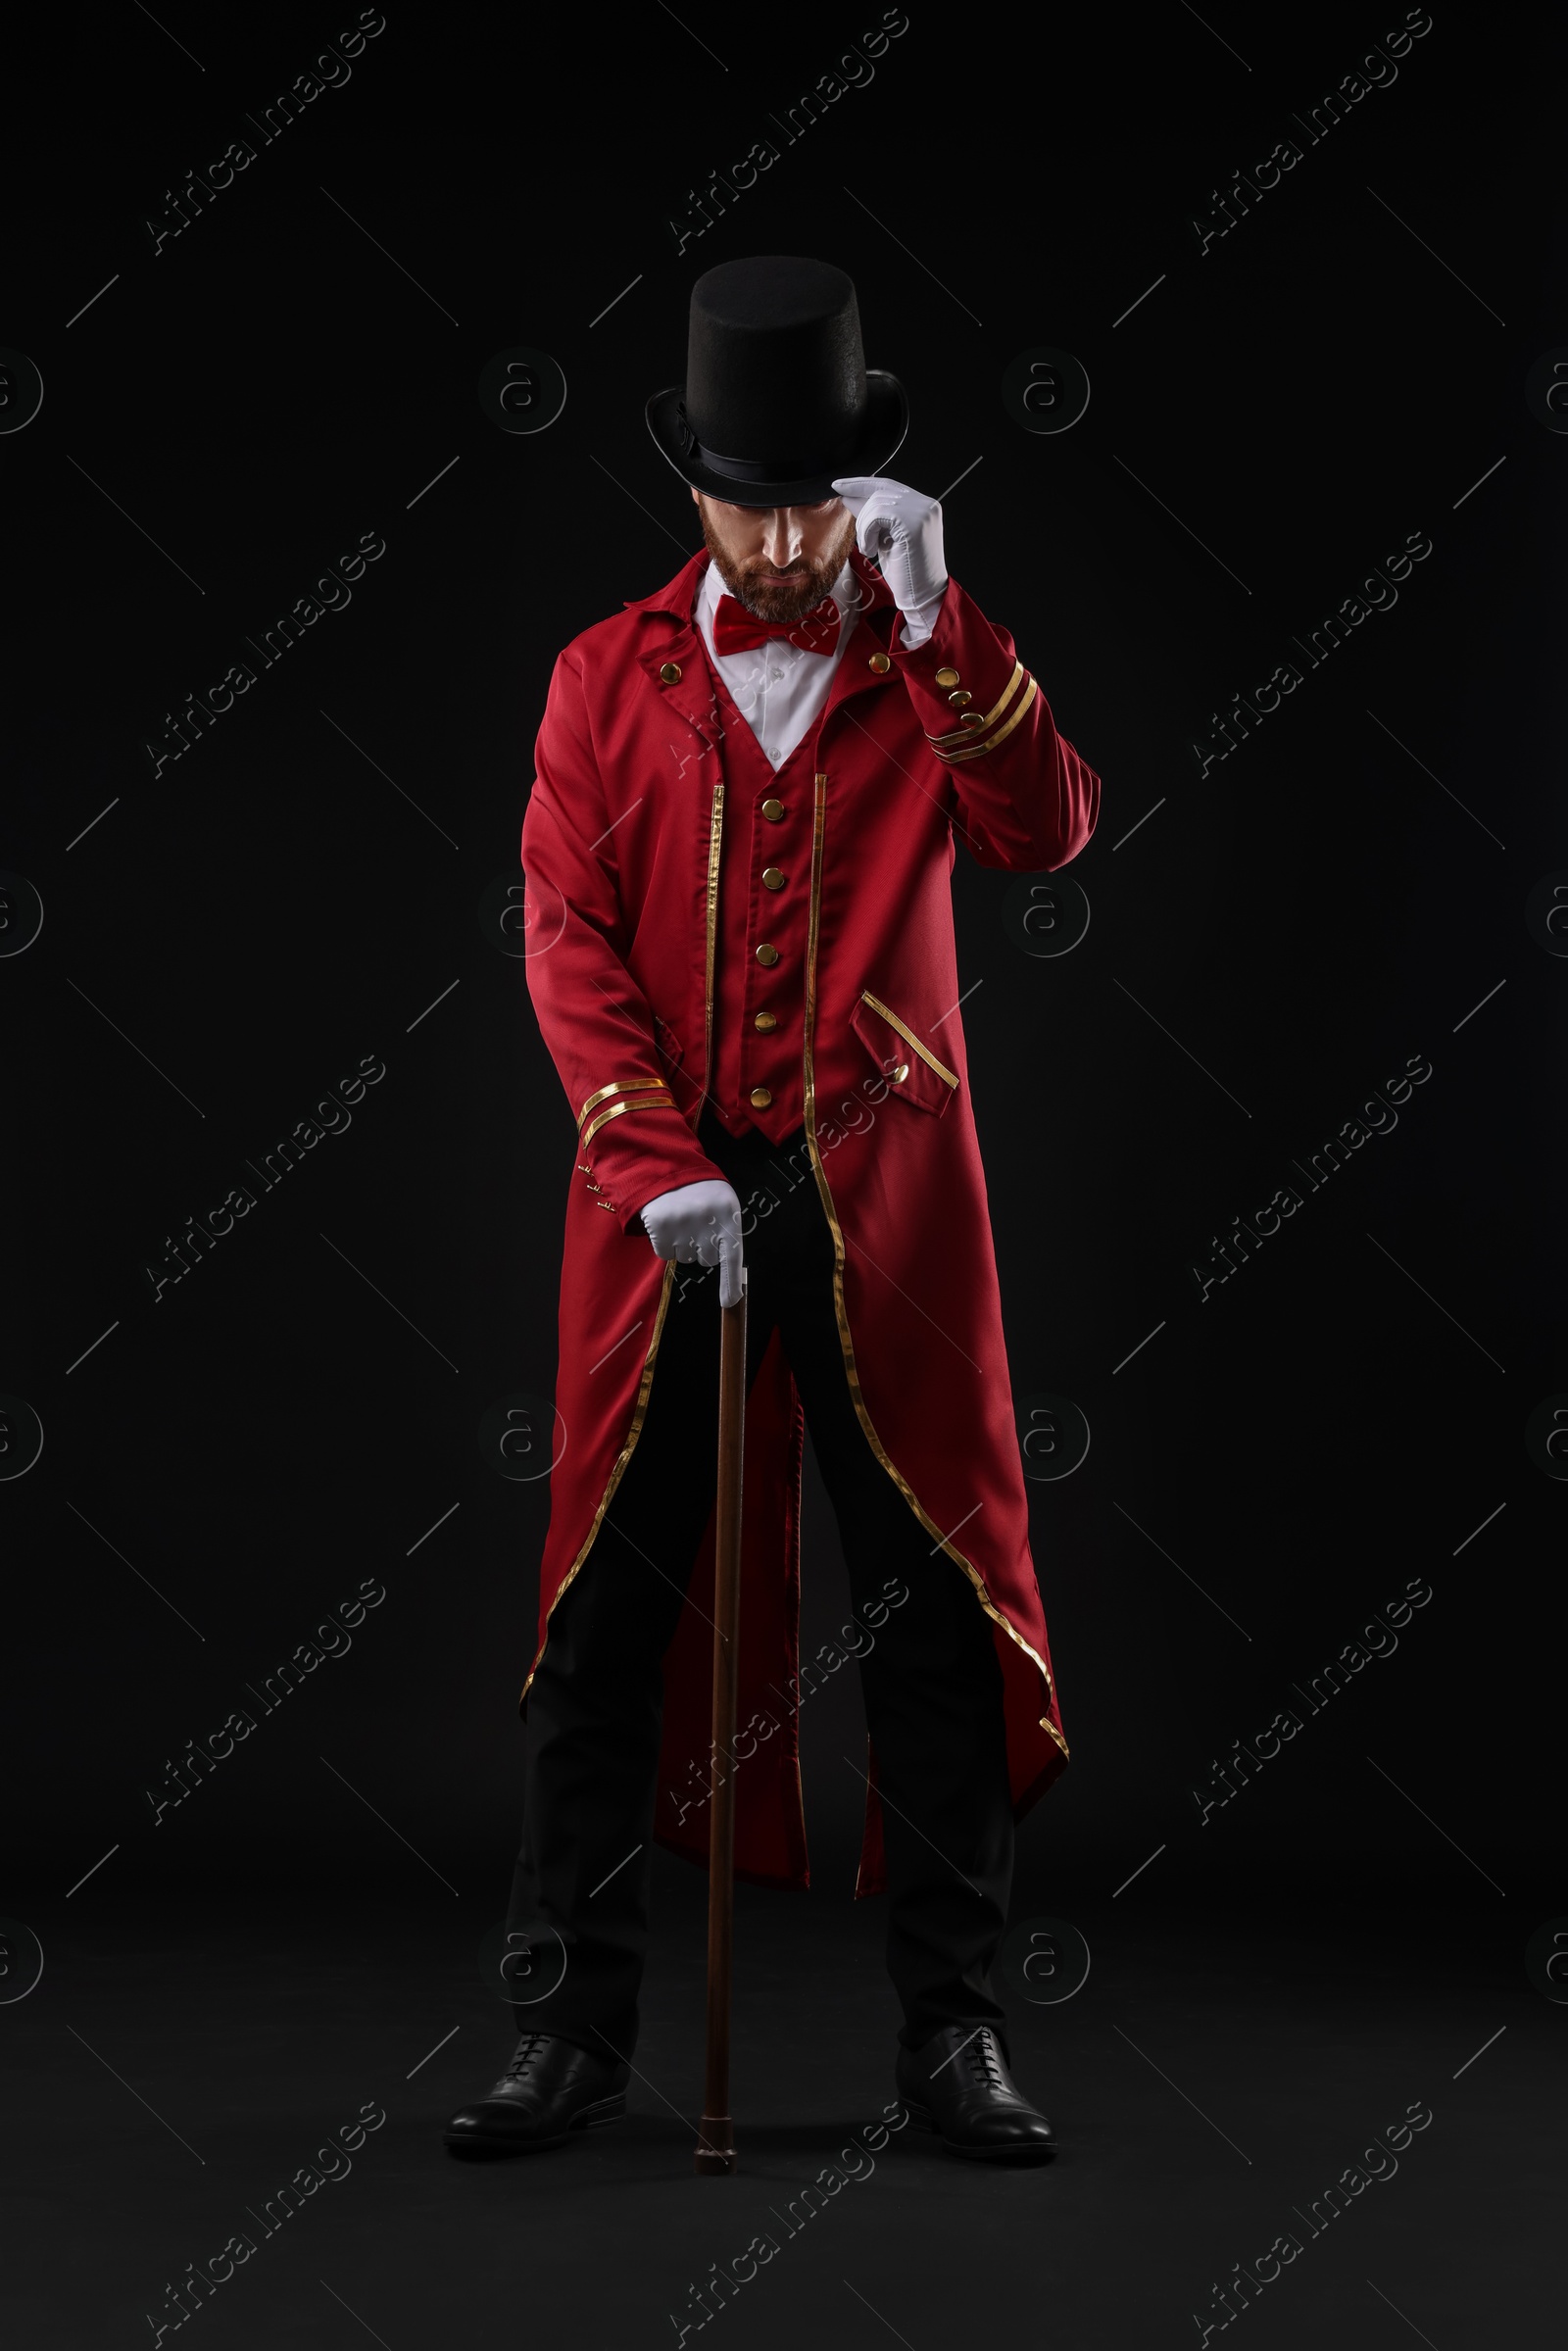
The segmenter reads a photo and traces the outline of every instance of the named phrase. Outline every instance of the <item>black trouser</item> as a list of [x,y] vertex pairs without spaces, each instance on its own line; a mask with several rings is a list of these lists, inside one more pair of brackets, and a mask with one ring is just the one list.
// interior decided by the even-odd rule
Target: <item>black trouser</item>
[[[946,2025],[1003,2025],[988,1976],[1004,1923],[1014,1850],[1000,1675],[990,1624],[965,1574],[929,1537],[867,1444],[853,1406],[833,1309],[833,1243],[801,1137],[775,1148],[756,1129],[735,1140],[708,1116],[701,1141],[747,1206],[759,1193],[777,1204],[748,1223],[748,1385],[777,1325],[839,1526],[857,1616],[898,1579],[910,1595],[889,1611],[859,1666],[866,1717],[878,1763],[890,1905],[886,1962],[906,2014],[900,2039],[912,2049]],[[564,1946],[566,1969],[555,1990],[514,2010],[520,2028],[549,2030],[591,2049],[630,2055],[637,2035],[637,1996],[647,1941],[664,1652],[671,1641],[716,1483],[718,1273],[678,1268],[641,1437],[587,1561],[552,1614],[547,1647],[527,1699],[524,1826],[507,1923],[516,1948],[531,1946],[530,1985],[554,1983]]]

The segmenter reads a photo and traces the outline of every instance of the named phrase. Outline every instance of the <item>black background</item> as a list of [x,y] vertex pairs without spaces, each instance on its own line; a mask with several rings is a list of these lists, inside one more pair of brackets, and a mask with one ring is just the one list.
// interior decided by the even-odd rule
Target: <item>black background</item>
[[[546,1486],[504,1484],[479,1452],[480,1415],[513,1391],[549,1395],[571,1122],[513,960],[481,935],[480,899],[514,870],[535,733],[555,654],[578,630],[662,583],[696,543],[693,508],[644,429],[647,394],[680,377],[693,275],[747,251],[820,253],[857,277],[869,361],[904,377],[914,418],[895,472],[945,501],[948,563],[1017,646],[1105,790],[1098,836],[1072,868],[1093,919],[1066,956],[1021,954],[1002,919],[1010,878],[958,861],[954,884],[969,1050],[1017,1395],[1071,1397],[1093,1434],[1072,1477],[1032,1486],[1035,1548],[1074,1761],[1021,1837],[1018,1913],[1105,1898],[1159,1846],[1118,1912],[1200,1894],[1432,1901],[1476,1923],[1507,1969],[1551,1904],[1562,1494],[1526,1453],[1528,1415],[1568,1383],[1561,1337],[1562,968],[1528,933],[1528,893],[1565,865],[1558,704],[1566,443],[1529,413],[1525,375],[1568,335],[1554,142],[1562,43],[1529,13],[1438,11],[1396,75],[1312,147],[1291,123],[1404,12],[911,12],[876,67],[683,253],[667,227],[880,13],[738,15],[693,6],[605,13],[393,9],[341,86],[267,146],[245,123],[356,14],[74,14],[13,82],[5,340],[43,372],[41,413],[0,445],[9,528],[4,865],[42,894],[43,931],[0,969],[7,1052],[8,1268],[0,1385],[42,1417],[42,1458],[0,1494],[11,1588],[14,1909],[67,1943],[129,1898],[364,1886],[427,1913],[458,1886],[475,1928],[501,1911],[514,1829]],[[144,1268],[366,1054],[387,1066],[353,1117],[156,1306]],[[366,1578],[387,1594],[336,1658],[156,1828],[145,1790]],[[1414,1578],[1433,1592],[1400,1640],[1204,1828],[1190,1791]],[[1414,532],[1433,553],[1235,754],[1200,776],[1189,743]],[[1417,1054],[1432,1077],[1234,1280],[1200,1299],[1188,1268]],[[352,596],[161,773],[143,747],[367,531],[387,543]],[[848,1903],[862,1788],[841,1766],[858,1702],[845,1674],[803,1730],[818,1903]],[[1094,390],[1070,432],[1026,434],[1003,407],[1003,370],[1036,344],[1075,353]],[[569,394],[549,431],[508,436],[480,409],[480,368],[519,343],[554,355]],[[1303,160],[1203,255],[1188,219],[1286,135]],[[143,220],[240,135],[257,160],[157,255]],[[843,1593],[829,1512],[811,1487],[804,1558],[810,1641],[831,1633]]]

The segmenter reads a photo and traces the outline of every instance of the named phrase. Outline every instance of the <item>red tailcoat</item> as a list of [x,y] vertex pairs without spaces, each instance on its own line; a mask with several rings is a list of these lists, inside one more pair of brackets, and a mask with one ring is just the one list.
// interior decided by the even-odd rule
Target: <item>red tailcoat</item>
[[[981,1158],[968,1098],[950,888],[956,834],[982,865],[1035,871],[1061,866],[1085,845],[1099,816],[1100,779],[1055,729],[1048,702],[1001,631],[951,579],[931,637],[915,651],[899,650],[900,617],[878,573],[853,557],[862,600],[820,720],[774,775],[710,665],[692,612],[708,556],[697,555],[666,587],[582,633],[558,659],[537,746],[537,776],[522,829],[530,997],[579,1129],[566,1215],[557,1404],[564,1425],[541,1575],[538,1667],[556,1601],[578,1573],[596,1573],[595,1537],[642,1429],[676,1269],[654,1256],[638,1213],[659,1193],[720,1174],[695,1139],[719,1029],[744,1092],[724,1108],[781,1138],[805,1121],[814,1181],[834,1236],[836,1315],[854,1403],[872,1450],[990,1619],[1003,1671],[1011,1788],[1021,1816],[1067,1759],[1034,1568]],[[808,1883],[795,1723],[798,1684],[800,1404],[776,1334],[748,1399],[736,1765],[736,1870],[775,1886]],[[665,1668],[665,1716],[656,1835],[672,1849],[706,1860],[712,1568],[710,1524]],[[882,1885],[881,1826],[872,1754],[858,1893]],[[766,1006],[778,1026],[760,1035],[755,1010]]]

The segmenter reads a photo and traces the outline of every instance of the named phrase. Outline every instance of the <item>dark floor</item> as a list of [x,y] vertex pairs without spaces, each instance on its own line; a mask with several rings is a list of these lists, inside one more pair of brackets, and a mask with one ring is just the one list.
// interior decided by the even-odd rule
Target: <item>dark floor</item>
[[[146,2343],[179,2317],[165,2291],[243,2232],[256,2248],[189,2321],[210,2347],[380,2342],[393,2351],[567,2338],[582,2351],[675,2344],[706,2329],[690,2290],[764,2234],[777,2248],[708,2323],[731,2345],[938,2351],[975,2337],[1064,2351],[1200,2343],[1228,2317],[1213,2295],[1289,2233],[1301,2248],[1279,2273],[1226,2297],[1250,2345],[1457,2351],[1546,2343],[1559,2332],[1568,2013],[1532,1990],[1520,1959],[1530,1921],[1492,1907],[1253,1906],[1062,1902],[1093,1953],[1088,1981],[1066,2003],[1033,2007],[1009,1993],[1016,2071],[1054,2118],[1063,2151],[1043,2168],[1004,2172],[956,2162],[909,2128],[865,2153],[891,2097],[896,2013],[879,1962],[882,1906],[741,1891],[734,2092],[741,2170],[729,2180],[694,2178],[692,2121],[701,2097],[703,1878],[661,1859],[659,1935],[627,2121],[541,2157],[483,2167],[453,2162],[440,2145],[444,2114],[491,2079],[511,2040],[475,1960],[490,1918],[465,1899],[302,1895],[256,1910],[227,1898],[31,1915],[46,1957],[37,1988],[0,2011],[10,2045],[8,2339],[20,2346]],[[304,2167],[333,2174],[281,2225],[264,2207]],[[1330,2222],[1312,2205],[1353,2165],[1380,2173]],[[363,2112],[387,2117],[350,2157],[325,2151]],[[1433,2117],[1396,2156],[1377,2150],[1410,2111]],[[799,2193],[827,2168],[839,2183],[804,2218]]]

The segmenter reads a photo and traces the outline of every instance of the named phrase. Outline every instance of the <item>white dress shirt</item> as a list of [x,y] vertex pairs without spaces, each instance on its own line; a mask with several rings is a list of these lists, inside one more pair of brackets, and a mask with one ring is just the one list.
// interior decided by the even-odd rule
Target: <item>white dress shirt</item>
[[[819,717],[854,625],[843,617],[855,610],[858,594],[853,570],[847,562],[831,591],[842,619],[837,642],[831,653],[810,653],[778,636],[745,652],[719,655],[714,643],[713,618],[720,597],[728,592],[721,574],[710,560],[698,594],[695,615],[705,646],[730,695],[775,772]],[[904,618],[899,641],[902,650],[911,650],[929,636],[935,613]]]

